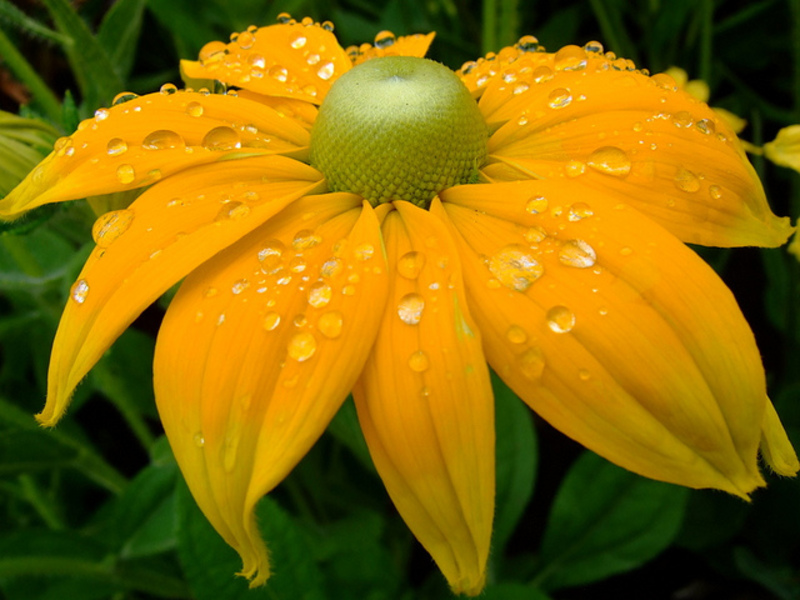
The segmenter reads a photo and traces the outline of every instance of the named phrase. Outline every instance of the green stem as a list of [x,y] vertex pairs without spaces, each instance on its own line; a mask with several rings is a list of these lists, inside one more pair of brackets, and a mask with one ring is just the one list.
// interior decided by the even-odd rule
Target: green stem
[[701,25],[700,48],[700,56],[699,75],[702,80],[710,84],[712,72],[712,57],[713,35],[714,9],[713,0],[703,0],[701,7]]
[[482,21],[483,25],[482,36],[482,50],[483,54],[498,50],[497,31],[497,5],[496,0],[483,0],[483,17]]
[[65,525],[53,506],[39,488],[36,482],[32,476],[28,474],[20,474],[19,480],[22,496],[36,511],[48,527],[53,530],[63,530]]

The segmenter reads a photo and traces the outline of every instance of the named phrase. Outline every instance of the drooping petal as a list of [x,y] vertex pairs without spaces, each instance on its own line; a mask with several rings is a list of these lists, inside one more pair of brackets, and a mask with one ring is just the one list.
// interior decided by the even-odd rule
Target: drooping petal
[[331,194],[301,199],[283,213],[198,268],[185,281],[170,306],[158,337],[155,361],[155,389],[159,413],[180,468],[198,504],[220,534],[242,556],[244,576],[251,578],[251,586],[261,585],[270,576],[267,554],[252,512],[259,499],[282,480],[319,437],[351,389],[364,364],[377,331],[387,290],[387,267],[382,250],[379,225],[371,206],[352,194]]
[[25,211],[49,203],[130,190],[151,184],[190,167],[253,155],[288,154],[303,159],[310,139],[306,128],[274,110],[244,98],[181,91],[172,93],[156,93],[142,96],[97,112],[95,118],[84,121],[73,135],[57,141],[54,151],[29,174],[27,178],[0,203],[0,218],[14,219]]
[[783,476],[794,476],[800,469],[800,463],[788,437],[771,402],[767,399],[762,430],[762,434],[760,450],[765,461],[774,472]]
[[756,464],[766,397],[764,374],[755,340],[731,293],[703,261],[665,230],[613,196],[559,180],[464,186],[442,192],[443,208],[457,233],[470,307],[481,330],[489,363],[523,400],[558,429],[613,462],[645,476],[692,487],[715,487],[743,496],[763,483]]
[[181,61],[181,69],[188,80],[215,80],[263,95],[288,97],[316,104],[320,104],[334,80],[350,69],[352,63],[332,32],[315,24],[284,23],[242,32],[230,43],[210,42],[201,49],[198,61]]
[[777,218],[771,211],[759,180],[733,130],[710,107],[678,89],[673,79],[663,74],[650,77],[632,69],[629,61],[612,61],[573,45],[553,54],[531,53],[510,64],[497,60],[479,103],[489,125],[496,130],[490,138],[487,177],[494,178],[491,165],[500,163],[517,171],[517,179],[571,178],[587,187],[615,194],[620,202],[630,203],[686,242],[717,246],[753,245],[772,246],[783,244],[792,231],[787,219]]
[[88,260],[74,286],[57,331],[50,363],[47,405],[37,417],[44,425],[53,425],[65,411],[73,389],[109,346],[140,313],[170,287],[203,262],[258,226],[295,200],[324,186],[317,171],[297,161],[278,156],[266,156],[195,167],[162,181],[145,192],[128,209],[103,215],[95,225],[94,235],[98,245]]
[[407,202],[394,202],[396,209],[385,218],[382,229],[392,275],[387,305],[375,345],[354,393],[361,426],[377,468],[396,507],[416,537],[430,553],[456,593],[478,594],[483,587],[491,533],[494,499],[494,431],[493,398],[479,335],[465,303],[459,258],[449,233],[435,217]]

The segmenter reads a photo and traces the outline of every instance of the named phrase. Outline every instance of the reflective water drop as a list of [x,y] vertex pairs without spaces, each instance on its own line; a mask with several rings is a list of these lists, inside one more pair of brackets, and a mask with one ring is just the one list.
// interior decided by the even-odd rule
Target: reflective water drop
[[128,145],[123,139],[119,138],[114,138],[108,141],[107,148],[107,154],[111,156],[115,156],[120,155],[124,153],[128,150]]
[[240,279],[235,282],[232,286],[231,290],[233,294],[238,295],[247,289],[251,285],[247,279]]
[[330,21],[326,20],[321,23],[320,26],[323,30],[330,32],[333,32],[335,28],[334,23]]
[[517,360],[519,368],[522,374],[529,379],[534,381],[540,379],[545,367],[545,361],[543,353],[541,349],[537,347],[533,347],[520,354]]
[[219,126],[210,130],[204,137],[201,143],[204,148],[214,151],[224,151],[241,148],[241,141],[238,133],[228,126]]
[[317,72],[317,76],[322,79],[327,81],[334,75],[335,65],[331,62],[327,62],[320,67]]
[[384,31],[379,32],[374,39],[374,44],[376,48],[383,49],[388,47],[394,44],[396,40],[396,36],[390,31]]
[[525,209],[528,213],[532,214],[536,214],[545,212],[548,208],[549,203],[545,196],[537,195],[530,198],[526,203]]
[[402,297],[398,305],[398,315],[403,322],[409,325],[415,325],[420,322],[425,304],[424,299],[418,293],[409,293]]
[[581,202],[577,202],[570,206],[569,210],[568,221],[574,222],[582,220],[593,216],[593,211],[588,204]]
[[684,168],[679,168],[675,176],[675,184],[677,188],[683,191],[692,193],[697,191],[701,188],[701,183],[698,177],[690,171]]
[[622,247],[619,252],[623,256],[629,256],[633,253],[633,249],[629,247],[625,246],[627,247]]
[[292,18],[289,12],[282,12],[277,15],[276,20],[278,23],[283,24],[287,24],[294,20]]
[[601,42],[595,41],[591,41],[584,44],[584,49],[587,53],[598,54],[603,54],[605,50]]
[[554,72],[548,67],[544,65],[538,67],[533,71],[532,76],[532,80],[536,83],[540,83],[552,80],[554,77]]
[[112,102],[112,106],[114,106],[128,102],[135,99],[139,97],[137,94],[130,92],[121,92],[115,96]]
[[331,287],[325,283],[319,282],[311,286],[308,293],[308,303],[315,308],[323,307],[329,303],[333,294]]
[[331,258],[324,262],[320,269],[321,276],[327,278],[331,278],[340,274],[344,268],[344,264],[342,260],[338,258]]
[[198,432],[194,434],[193,439],[194,443],[198,448],[202,448],[205,444],[205,439],[202,433],[203,432]]
[[134,217],[133,211],[124,209],[107,213],[99,217],[95,222],[92,229],[92,235],[95,242],[100,248],[107,248],[117,239],[129,229]]
[[341,334],[343,325],[343,318],[341,312],[337,311],[330,311],[320,316],[317,326],[322,335],[330,339],[338,338]]
[[419,275],[425,263],[425,255],[415,251],[410,251],[398,259],[397,268],[399,274],[406,279],[415,280]]
[[298,328],[301,328],[306,326],[308,322],[307,318],[305,314],[297,314],[293,319],[293,325]]
[[554,56],[554,66],[557,71],[576,71],[585,69],[588,63],[586,53],[584,49],[575,45],[569,45],[558,50]]
[[420,373],[425,371],[429,368],[430,364],[427,355],[423,351],[419,350],[410,355],[408,360],[408,364],[412,371]]
[[95,110],[94,116],[95,120],[95,121],[99,122],[104,120],[107,119],[110,113],[109,113],[108,109],[102,108]]
[[590,372],[586,369],[580,369],[578,374],[579,378],[583,381],[588,381],[591,377],[591,376]]
[[226,45],[220,41],[213,41],[204,45],[199,52],[199,61],[202,65],[207,67],[222,60],[227,55],[228,51]]
[[135,173],[134,169],[130,164],[124,164],[119,166],[116,170],[116,176],[120,183],[125,184],[129,184],[133,182],[135,178]]
[[709,193],[711,197],[715,200],[719,200],[722,196],[722,191],[719,185],[711,185],[709,188]]
[[240,33],[236,40],[237,43],[241,49],[246,50],[250,49],[255,43],[256,39],[254,34],[248,31],[243,31],[245,32]]
[[692,116],[689,112],[685,111],[681,111],[673,115],[673,122],[676,127],[683,128],[687,128],[692,126],[694,121]]
[[354,250],[354,254],[356,258],[363,261],[368,260],[372,258],[374,254],[374,248],[371,244],[367,243],[362,243],[357,246]]
[[565,166],[565,170],[568,177],[576,177],[582,175],[586,170],[586,165],[582,161],[576,160],[570,160]]
[[312,248],[318,245],[322,242],[322,237],[310,230],[301,230],[296,233],[292,242],[292,246],[295,250],[300,251]]
[[709,119],[700,119],[696,124],[696,129],[701,133],[708,135],[715,133],[715,125],[713,121]]
[[288,355],[293,359],[299,362],[305,361],[312,357],[316,350],[316,339],[310,332],[300,332],[292,336],[288,343]]
[[513,325],[507,330],[506,335],[508,341],[514,344],[521,344],[526,342],[528,338],[527,334],[524,329],[517,325]]
[[186,111],[190,116],[195,117],[199,117],[203,115],[204,111],[203,105],[198,102],[194,101],[187,104]]
[[489,259],[488,268],[498,281],[508,288],[523,292],[529,288],[543,273],[544,269],[534,258],[527,249],[520,245],[513,244],[505,247],[496,253]]
[[575,239],[564,243],[559,252],[559,260],[563,265],[579,268],[588,268],[594,266],[596,259],[595,249],[583,240]]
[[560,109],[569,105],[573,99],[570,91],[565,88],[559,88],[550,92],[548,96],[548,103],[551,108]]
[[275,274],[282,269],[282,256],[286,246],[280,241],[276,239],[268,242],[258,253],[257,257],[261,264],[261,271],[269,275]]
[[526,241],[531,244],[536,244],[544,240],[547,236],[546,231],[542,228],[538,226],[532,226],[526,230],[523,236]]
[[170,130],[156,130],[147,135],[142,142],[142,147],[149,150],[159,150],[181,148],[185,148],[185,140],[177,133]]
[[281,82],[286,82],[288,78],[288,70],[284,67],[280,65],[274,65],[268,70],[268,74],[274,79]]
[[575,314],[567,307],[558,305],[548,310],[546,317],[548,326],[554,333],[566,333],[572,330],[576,322]]
[[522,82],[518,84],[513,88],[513,94],[517,95],[526,92],[530,87],[528,83]]
[[299,49],[305,46],[307,42],[307,39],[304,34],[298,33],[290,38],[290,46],[295,49]]
[[250,215],[251,210],[247,205],[240,202],[231,202],[224,205],[220,210],[215,220],[219,221],[228,220],[238,220]]
[[86,280],[80,279],[72,286],[70,294],[71,299],[78,304],[83,304],[85,301],[89,292],[89,286]]
[[586,162],[592,168],[604,174],[619,177],[625,177],[630,173],[631,167],[631,162],[627,154],[622,150],[616,147],[610,146],[606,146],[597,149],[590,155]]
[[279,314],[275,312],[270,312],[265,315],[262,323],[264,329],[268,331],[272,331],[276,329],[281,322],[281,318]]
[[171,95],[177,93],[177,88],[174,84],[170,83],[166,83],[161,86],[159,92],[163,95]]
[[537,38],[531,35],[527,35],[520,38],[517,43],[517,47],[523,52],[536,52],[540,49],[539,41]]

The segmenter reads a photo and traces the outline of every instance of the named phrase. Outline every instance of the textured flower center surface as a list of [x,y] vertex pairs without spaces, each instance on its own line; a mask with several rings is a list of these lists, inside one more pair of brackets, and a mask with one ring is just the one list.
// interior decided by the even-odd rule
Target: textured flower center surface
[[437,193],[449,187],[467,182],[475,175],[485,156],[488,136],[486,125],[477,104],[459,78],[443,65],[427,59],[411,57],[383,57],[370,60],[348,71],[333,85],[321,107],[311,133],[311,164],[325,175],[331,191],[345,191],[359,194],[374,205],[393,200],[405,200],[426,208]]

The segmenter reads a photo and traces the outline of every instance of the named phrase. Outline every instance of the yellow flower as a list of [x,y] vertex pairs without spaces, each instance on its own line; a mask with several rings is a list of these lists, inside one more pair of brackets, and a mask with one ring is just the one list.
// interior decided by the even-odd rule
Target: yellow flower
[[696,488],[718,488],[743,497],[764,482],[757,467],[758,449],[778,474],[794,474],[798,462],[767,396],[763,367],[751,332],[727,287],[683,242],[721,246],[783,244],[793,229],[774,214],[734,132],[710,108],[680,90],[666,75],[649,77],[594,43],[546,54],[531,37],[453,72],[422,58],[433,36],[379,34],[375,44],[343,50],[328,25],[282,18],[278,25],[241,32],[231,43],[212,42],[181,69],[193,85],[227,85],[228,94],[164,88],[141,98],[125,93],[66,138],[0,205],[6,219],[42,204],[142,188],[131,206],[102,216],[93,228],[97,245],[71,291],[53,346],[47,403],[38,419],[49,427],[63,415],[75,386],[123,330],[153,301],[183,278],[159,332],[155,360],[155,390],[159,412],[178,463],[199,506],[223,538],[240,553],[251,586],[266,582],[270,565],[252,513],[257,501],[280,482],[314,443],[351,390],[375,465],[401,515],[438,564],[454,591],[477,595],[484,585],[494,506],[494,421],[487,362],[527,404],[561,431],[616,463],[645,476]]

